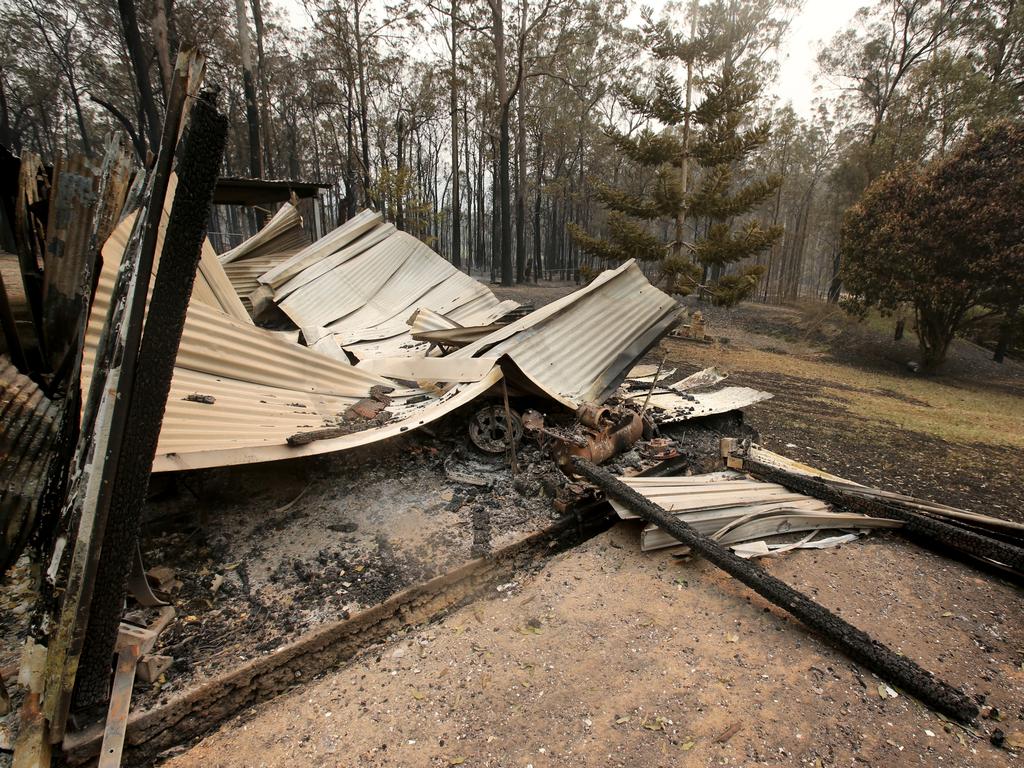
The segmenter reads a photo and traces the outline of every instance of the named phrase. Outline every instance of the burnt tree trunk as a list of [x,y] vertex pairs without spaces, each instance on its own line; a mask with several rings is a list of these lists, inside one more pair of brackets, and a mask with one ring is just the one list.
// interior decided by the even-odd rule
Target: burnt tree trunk
[[1014,339],[1019,310],[1019,306],[1013,308],[1007,314],[1000,326],[998,339],[993,356],[993,360],[998,363],[1003,363],[1007,353],[1012,347]]
[[[132,67],[140,102],[140,110],[145,119],[146,125],[145,133],[149,147],[154,149],[159,146],[161,126],[148,73],[148,57],[144,49],[138,25],[135,0],[118,0],[122,29]],[[145,157],[139,158],[144,161]]]
[[505,49],[505,36],[502,0],[490,0],[495,61],[495,84],[499,105],[498,165],[496,177],[497,196],[500,209],[499,238],[495,246],[500,254],[501,280],[503,286],[513,286],[514,270],[512,248],[510,162],[510,97],[506,72]]
[[458,270],[462,267],[461,246],[461,232],[462,226],[460,184],[460,162],[457,55],[458,33],[458,0],[451,0],[451,20],[452,28],[451,46],[450,101],[451,123],[452,202],[451,262]]
[[261,135],[257,91],[249,35],[249,30],[244,0],[236,0],[236,11],[237,27],[242,68],[246,118],[248,129],[249,173],[252,178],[262,178],[263,171],[261,144]]
[[516,279],[520,284],[526,280],[526,240],[525,236],[526,210],[526,137],[525,119],[527,82],[524,78],[520,86],[517,110],[517,159],[516,208]]

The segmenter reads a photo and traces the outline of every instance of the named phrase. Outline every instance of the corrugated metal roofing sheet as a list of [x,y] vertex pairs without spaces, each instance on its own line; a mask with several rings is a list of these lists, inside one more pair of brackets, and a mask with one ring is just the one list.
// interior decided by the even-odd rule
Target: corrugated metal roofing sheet
[[[500,302],[486,286],[458,270],[419,240],[386,224],[380,224],[337,252],[324,255],[276,289],[274,297],[276,303],[295,324],[304,329],[325,329],[336,334],[338,344],[361,360],[384,356],[407,356],[425,353],[429,346],[413,340],[408,320],[415,311],[424,309],[446,315],[456,324],[485,326],[519,306],[513,301]],[[321,336],[306,334],[307,343],[317,343]],[[272,274],[259,278],[264,283],[275,282]]]
[[[204,239],[200,261],[193,289],[193,295],[197,300],[220,310],[239,321],[251,325],[252,321],[228,277],[224,272],[209,241]],[[162,233],[160,240],[162,244]]]
[[308,237],[302,229],[302,219],[297,209],[290,203],[285,203],[257,233],[234,248],[219,255],[218,259],[223,266],[244,259],[279,253],[285,250],[295,252],[310,244]]
[[588,286],[542,308],[453,353],[453,357],[507,357],[532,382],[550,396],[569,407],[575,407],[582,402],[601,402],[613,393],[636,361],[677,321],[682,309],[674,299],[650,284],[632,259],[616,269],[604,272]]
[[315,325],[326,326],[352,313],[370,301],[420,245],[419,240],[405,233],[397,232],[355,258],[348,260],[314,280],[298,288],[277,305],[299,326]]
[[[836,513],[822,501],[790,490],[780,485],[747,479],[737,473],[714,473],[684,477],[621,477],[622,482],[656,503],[703,534],[727,545],[784,534],[827,529],[860,529],[900,527],[901,521],[875,518],[855,513]],[[641,537],[641,549],[645,551],[680,545],[678,541],[655,526],[647,525]],[[619,518],[632,519],[637,515],[614,499],[609,499]]]
[[[393,402],[387,409],[394,418],[382,426],[295,447],[285,444],[288,437],[298,432],[316,430],[336,422],[349,406],[368,395],[373,385],[395,386],[395,382],[283,339],[276,334],[233,319],[217,309],[197,300],[191,302],[187,313],[153,469],[163,471],[272,460],[346,449],[389,437],[417,427],[442,416],[485,391],[502,376],[496,367],[472,383],[451,386],[440,398],[418,389],[400,389],[392,394]],[[113,284],[132,223],[130,218],[121,223],[104,246],[104,261],[87,331],[83,375],[89,377],[102,325],[108,309]],[[190,394],[209,397],[190,399]]]
[[249,297],[259,289],[258,277],[286,260],[292,254],[286,253],[253,257],[227,264],[223,268],[236,294],[247,311],[252,311],[252,303]]
[[[651,394],[649,401],[649,407],[656,411],[658,423],[667,424],[740,409],[771,398],[772,394],[747,387],[726,387],[710,392],[692,394],[665,392]],[[645,396],[634,393],[634,399],[640,399]]]
[[290,279],[305,269],[315,264],[325,257],[338,251],[378,225],[381,219],[380,214],[367,210],[361,212],[344,224],[309,246],[296,253],[293,257],[261,277],[260,282],[276,289]]
[[[29,532],[44,480],[50,452],[58,430],[59,408],[47,398],[32,380],[18,372],[6,357],[0,356],[0,523],[3,540],[0,544],[3,560],[16,559]],[[2,567],[7,568],[12,562],[1,562]]]
[[[207,262],[187,313],[154,468],[159,471],[271,460],[352,448],[407,431],[446,414],[486,392],[502,375],[503,364],[567,407],[607,398],[645,351],[674,323],[681,310],[674,300],[650,284],[632,261],[601,275],[592,284],[502,328],[446,358],[425,358],[426,346],[410,337],[412,318],[433,325],[487,325],[516,308],[515,302],[500,302],[486,286],[459,271],[415,238],[382,225],[375,214],[358,216],[346,225],[258,279],[262,286],[276,285],[279,304],[302,328],[306,343],[330,351],[326,355],[227,315],[216,299],[227,279],[218,261]],[[375,385],[398,386],[387,409],[393,418],[383,425],[298,446],[287,446],[289,436],[338,424],[340,416]],[[131,221],[120,224],[104,247],[104,264],[87,331],[85,371],[88,375]],[[410,381],[448,382],[440,398],[410,385]],[[352,367],[336,343],[363,362]]]
[[259,288],[258,277],[284,263],[301,250],[310,245],[309,237],[302,228],[302,219],[295,207],[287,202],[260,231],[233,249],[219,255],[218,259],[237,296],[250,312],[253,308],[249,296]]
[[403,397],[387,408],[394,418],[382,426],[299,446],[288,446],[284,441],[295,432],[318,428],[317,418],[326,413],[339,414],[353,403],[352,399],[307,396],[287,389],[262,388],[243,382],[219,381],[210,377],[193,383],[204,386],[219,399],[213,406],[181,400],[189,392],[192,382],[187,375],[180,379],[176,373],[153,472],[181,470],[286,459],[351,449],[408,432],[446,415],[480,396],[501,379],[501,370],[495,366],[486,377],[477,382],[452,387],[441,398],[429,397],[427,401],[408,404],[409,396]]
[[315,280],[349,260],[378,244],[395,233],[396,229],[393,224],[380,223],[348,245],[322,259],[293,277],[273,291],[275,301],[281,302],[294,291]]

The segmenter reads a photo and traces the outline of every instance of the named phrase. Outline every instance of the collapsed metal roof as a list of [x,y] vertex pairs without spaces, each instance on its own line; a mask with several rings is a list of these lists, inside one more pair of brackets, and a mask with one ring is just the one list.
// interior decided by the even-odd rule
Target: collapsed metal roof
[[[587,287],[486,334],[473,343],[445,357],[412,336],[413,325],[447,327],[488,326],[519,307],[514,301],[499,301],[485,285],[457,270],[417,239],[381,221],[379,214],[365,211],[320,240],[289,254],[271,252],[297,223],[294,209],[278,213],[262,233],[218,258],[206,244],[183,331],[154,465],[155,472],[265,461],[350,449],[418,428],[483,395],[505,376],[569,408],[608,398],[647,349],[674,324],[682,310],[675,300],[649,283],[633,261],[604,273]],[[275,264],[256,281],[302,331],[306,347],[284,334],[255,327],[237,294],[252,285],[229,281],[225,268],[262,258]],[[88,377],[122,253],[131,229],[131,217],[120,224],[103,248],[104,262],[87,332],[83,374]],[[389,389],[386,420],[342,424],[345,413],[376,388]],[[299,434],[317,433],[317,439],[302,441],[288,440]]]
[[290,203],[285,203],[257,233],[234,248],[219,255],[218,258],[235,292],[244,304],[248,303],[247,310],[252,311],[250,295],[259,288],[258,277],[282,263],[300,250],[308,246],[310,241],[302,226],[302,219],[296,207]]

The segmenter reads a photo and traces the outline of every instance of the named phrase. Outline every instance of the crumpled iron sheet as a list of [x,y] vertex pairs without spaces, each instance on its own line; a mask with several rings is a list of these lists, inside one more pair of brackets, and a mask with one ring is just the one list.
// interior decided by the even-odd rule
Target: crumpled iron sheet
[[58,431],[60,412],[59,407],[47,398],[33,381],[20,373],[5,356],[0,356],[0,481],[0,522],[3,538],[0,549],[4,556],[16,557],[29,528],[29,521],[42,489],[50,452]]
[[[347,408],[368,395],[374,385],[396,387],[395,382],[331,358],[232,317],[194,296],[188,310],[153,469],[157,472],[274,460],[347,449],[403,433],[440,417],[483,393],[502,377],[496,366],[476,381],[450,386],[440,394],[415,388],[397,388],[387,409],[393,416],[385,425],[293,448],[285,443],[290,435],[335,424]],[[130,216],[115,229],[103,248],[104,261],[86,335],[82,380],[88,381],[116,275],[133,220]],[[210,269],[221,269],[216,258]]]
[[453,353],[454,358],[483,356],[509,359],[529,381],[553,399],[573,409],[583,402],[601,403],[614,392],[637,361],[677,322],[682,309],[674,299],[649,283],[633,259],[612,270],[605,271],[586,287],[547,305]]
[[[356,447],[417,428],[484,394],[507,374],[572,409],[584,402],[601,402],[612,394],[640,357],[676,322],[682,308],[670,297],[650,284],[633,261],[602,274],[591,285],[501,328],[446,358],[425,359],[427,345],[411,339],[413,315],[425,322],[469,326],[490,324],[519,305],[498,300],[487,287],[457,270],[416,239],[380,222],[376,214],[362,214],[259,277],[259,284],[273,288],[278,305],[297,320],[307,347],[230,314],[221,296],[228,281],[219,261],[204,254],[198,288],[188,309],[153,471],[197,468],[282,459]],[[394,387],[388,421],[357,432],[289,447],[289,436],[339,425],[343,413],[376,385]],[[84,375],[88,377],[115,276],[133,222],[124,220],[104,246],[104,263],[87,331]],[[361,362],[355,367],[332,344],[340,345]]]
[[241,260],[280,252],[284,246],[298,250],[311,244],[302,228],[302,219],[296,207],[286,202],[257,233],[233,248],[219,255],[218,259],[223,266]]
[[219,255],[218,258],[238,298],[251,310],[249,296],[259,288],[258,277],[282,264],[311,243],[302,226],[302,219],[297,209],[290,203],[285,203],[263,228],[253,236],[234,248]]
[[[204,240],[199,264],[193,289],[193,298],[197,301],[218,309],[238,321],[252,325],[252,319],[217,259],[216,253],[208,240]],[[163,224],[159,240],[162,244]]]
[[[672,477],[621,477],[622,481],[702,533],[727,546],[776,536],[810,531],[888,528],[901,527],[901,521],[876,518],[856,513],[834,512],[826,503],[775,484],[751,479],[738,472],[727,471],[703,475]],[[650,523],[641,534],[641,551],[679,546],[679,541]],[[634,519],[637,515],[613,499],[609,501],[621,519]],[[761,554],[768,554],[771,550],[766,546]]]
[[283,263],[261,277],[259,283],[270,286],[275,291],[298,274],[332,254],[336,253],[378,225],[381,220],[380,214],[369,210],[364,210],[342,225],[300,251]]
[[[324,333],[334,333],[340,346],[360,360],[386,356],[408,356],[427,353],[428,345],[412,339],[409,317],[424,309],[445,316],[459,325],[486,325],[511,312],[518,304],[511,301],[500,302],[486,286],[455,268],[418,239],[387,224],[379,224],[339,250],[325,255],[275,290],[274,299],[282,311],[300,328],[322,328]],[[259,279],[266,284],[273,283],[273,274]],[[307,336],[307,344],[320,340]]]

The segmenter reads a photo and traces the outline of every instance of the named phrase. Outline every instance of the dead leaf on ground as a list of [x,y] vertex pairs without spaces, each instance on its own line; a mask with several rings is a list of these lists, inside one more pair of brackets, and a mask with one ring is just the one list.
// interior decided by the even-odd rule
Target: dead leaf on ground
[[662,716],[657,716],[651,721],[647,721],[642,724],[643,728],[654,731],[666,731],[665,724],[670,722],[668,719]]

